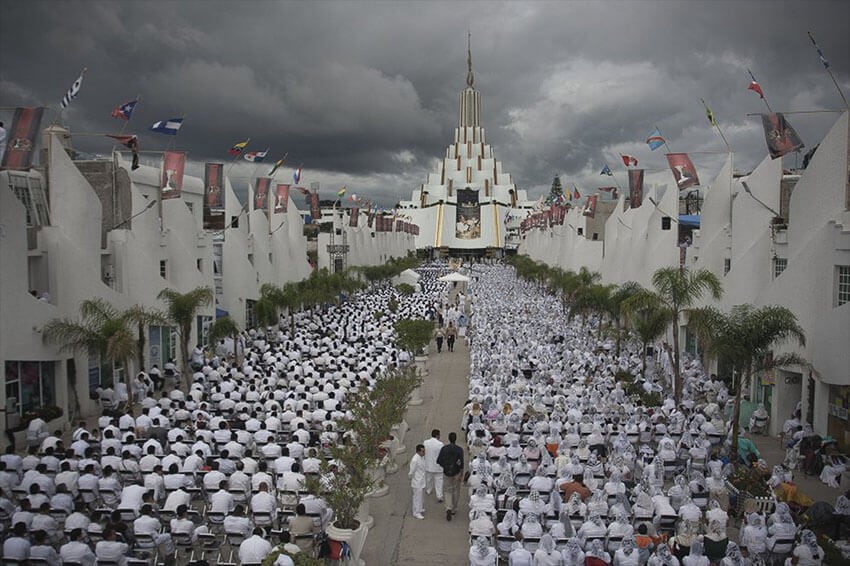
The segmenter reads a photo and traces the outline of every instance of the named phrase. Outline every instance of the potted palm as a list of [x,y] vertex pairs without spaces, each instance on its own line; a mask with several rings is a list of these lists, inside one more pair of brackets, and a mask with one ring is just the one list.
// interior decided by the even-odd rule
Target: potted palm
[[[427,374],[426,368],[427,356],[425,349],[430,343],[434,326],[432,322],[422,319],[403,319],[395,322],[394,329],[397,335],[396,343],[402,348],[410,352],[414,357],[418,375],[422,377]],[[410,405],[419,405],[423,403],[417,388],[411,396]]]

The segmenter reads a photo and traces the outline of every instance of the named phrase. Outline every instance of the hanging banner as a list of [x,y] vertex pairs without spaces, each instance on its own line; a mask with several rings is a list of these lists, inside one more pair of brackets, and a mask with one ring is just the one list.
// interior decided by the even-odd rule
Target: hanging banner
[[788,153],[802,149],[804,145],[797,133],[781,113],[774,113],[772,114],[761,114],[766,141],[770,156],[773,160]]
[[0,157],[2,161],[2,169],[17,170],[27,170],[31,167],[33,155],[44,111],[45,108],[20,107],[15,109],[11,128],[7,136],[6,150]]
[[278,184],[276,188],[275,197],[274,213],[287,213],[288,209],[288,205],[290,186],[289,184]]
[[162,200],[181,197],[186,157],[186,152],[170,151],[166,151],[163,156],[163,162],[160,189]]
[[265,177],[260,177],[256,179],[254,197],[254,210],[262,210],[266,217],[268,218],[269,214],[268,209],[268,197],[271,178]]
[[311,215],[313,223],[320,223],[322,214],[320,209],[318,192],[315,191],[310,194],[310,203]]
[[591,218],[595,218],[596,211],[598,199],[598,195],[589,195],[587,199],[583,215]]
[[395,232],[402,232],[404,228],[404,221],[398,219],[395,223]]
[[359,207],[356,207],[350,210],[350,214],[349,227],[356,228],[358,224],[359,216]]
[[225,230],[224,190],[223,192],[223,164],[219,163],[205,163],[204,197],[203,218],[203,227],[207,230]]
[[679,190],[683,190],[696,185],[700,184],[695,167],[689,157],[686,153],[668,153],[666,156],[670,167]]
[[629,188],[630,204],[631,208],[636,208],[641,206],[643,197],[644,181],[644,170],[640,169],[628,169]]
[[478,196],[478,191],[470,189],[461,189],[457,191],[456,224],[456,237],[459,239],[476,239],[481,237],[480,216],[480,206]]
[[375,216],[375,212],[372,210],[368,211],[367,220],[368,228],[372,229],[373,225]]

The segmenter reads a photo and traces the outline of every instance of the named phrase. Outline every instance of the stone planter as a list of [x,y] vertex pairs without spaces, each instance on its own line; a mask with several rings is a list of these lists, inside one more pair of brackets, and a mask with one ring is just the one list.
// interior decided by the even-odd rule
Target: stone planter
[[382,461],[381,465],[387,474],[392,474],[398,472],[398,466],[395,460],[396,455],[399,453],[398,448],[398,442],[396,438],[391,438],[381,443],[381,448],[386,449],[386,455]]
[[[428,375],[427,364],[427,356],[416,356],[415,363],[417,375],[424,379]],[[416,406],[420,405],[424,402],[421,396],[420,387],[418,387],[412,392],[411,399],[408,404],[410,406]]]
[[357,521],[359,521],[361,525],[365,525],[369,529],[373,528],[374,522],[374,518],[370,514],[370,505],[368,497],[363,499],[363,501],[355,517]]
[[368,472],[370,477],[376,486],[368,495],[368,497],[382,497],[388,494],[389,490],[389,486],[384,481],[386,474],[383,466],[379,466],[374,468],[369,468]]
[[404,444],[406,433],[409,429],[408,423],[403,419],[401,422],[395,425],[391,428],[391,432],[397,440],[398,444],[397,454],[402,454],[406,452],[406,448]]
[[365,561],[360,558],[365,542],[369,527],[362,523],[357,529],[342,529],[337,527],[333,524],[327,527],[326,532],[329,538],[336,541],[347,543],[351,550],[351,558],[350,563],[359,566],[365,566]]

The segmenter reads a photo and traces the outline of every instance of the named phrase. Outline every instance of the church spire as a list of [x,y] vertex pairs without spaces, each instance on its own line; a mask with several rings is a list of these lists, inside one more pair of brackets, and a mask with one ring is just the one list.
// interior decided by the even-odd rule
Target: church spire
[[466,81],[468,88],[474,88],[474,75],[472,69],[471,46],[471,33],[472,32],[468,31],[468,60],[467,58],[468,69]]

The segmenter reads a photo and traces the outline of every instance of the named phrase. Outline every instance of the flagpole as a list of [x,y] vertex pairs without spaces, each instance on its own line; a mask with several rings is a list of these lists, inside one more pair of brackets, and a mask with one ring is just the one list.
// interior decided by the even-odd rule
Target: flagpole
[[[127,118],[129,119],[122,121],[124,122],[118,134],[119,135],[123,134],[124,131],[129,123],[130,118]],[[137,104],[140,100],[142,95],[138,94],[136,98],[134,99]],[[135,105],[134,108],[135,110]]]
[[663,144],[668,151],[669,153],[673,153],[673,151],[670,147],[667,141],[666,137],[663,136],[663,133],[657,125],[655,127],[656,131],[658,131],[662,138],[663,142]]
[[225,177],[229,177],[229,175],[235,164],[241,156],[245,148],[247,147],[251,140],[251,138],[247,138],[245,145],[233,159],[230,164],[228,168],[224,173]]
[[710,123],[715,127],[722,139],[727,148],[728,152],[732,154],[732,149],[718,123],[714,117],[707,104],[703,98],[700,99],[706,110],[710,115]]
[[836,88],[846,107],[850,110],[850,105],[834,75],[830,69],[828,62],[823,55],[811,32],[812,31],[808,31],[808,35],[811,41],[818,52],[825,69],[829,75]]
[[[57,122],[61,119],[64,109],[60,103],[59,108],[54,115],[54,119],[51,125],[55,126]],[[82,78],[87,71],[87,67],[84,67],[80,74],[78,78]],[[72,85],[73,88],[73,82]],[[70,104],[70,99],[69,102]]]

